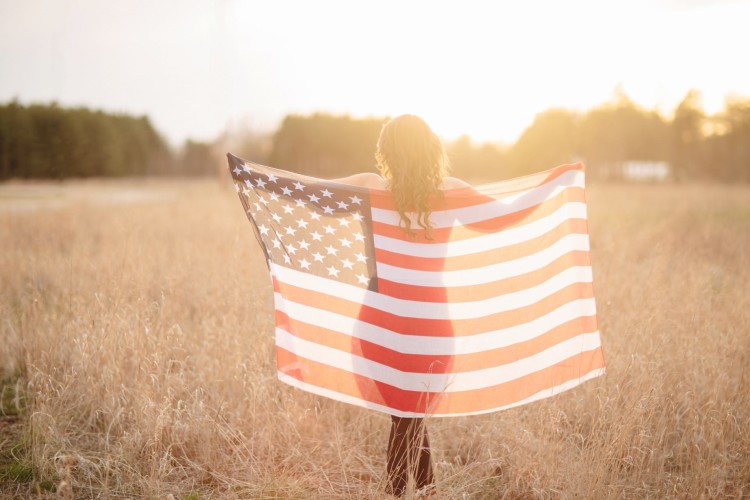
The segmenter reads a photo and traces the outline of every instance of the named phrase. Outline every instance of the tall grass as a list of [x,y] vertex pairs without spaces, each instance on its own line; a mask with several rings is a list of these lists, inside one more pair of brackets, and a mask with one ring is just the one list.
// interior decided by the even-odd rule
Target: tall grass
[[[0,366],[7,375],[15,373],[26,386],[27,445],[36,480],[26,486],[31,493],[39,481],[54,482],[67,497],[234,498],[382,498],[389,417],[300,392],[276,381],[273,348],[271,287],[263,260],[234,192],[207,181],[174,184],[175,198],[118,206],[78,203],[55,210],[0,215]],[[750,493],[750,187],[640,186],[592,185],[588,191],[594,277],[608,375],[554,398],[487,416],[430,420],[428,424],[440,494],[446,498],[530,498],[743,497]]]

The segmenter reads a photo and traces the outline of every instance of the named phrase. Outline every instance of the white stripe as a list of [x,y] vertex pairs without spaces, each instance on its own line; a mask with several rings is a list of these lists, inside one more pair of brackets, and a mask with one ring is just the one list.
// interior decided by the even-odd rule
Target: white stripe
[[376,265],[378,277],[384,279],[398,283],[411,285],[435,287],[471,286],[489,283],[529,273],[544,267],[571,251],[589,251],[589,237],[585,234],[573,234],[565,235],[551,245],[537,252],[516,259],[503,261],[482,267],[448,271],[426,271],[400,267],[378,262]]
[[440,258],[467,255],[481,252],[491,249],[501,248],[520,243],[539,237],[558,227],[562,223],[571,219],[587,219],[586,205],[581,202],[567,202],[552,213],[536,221],[516,227],[495,231],[491,233],[477,232],[478,236],[470,238],[443,243],[422,243],[407,241],[376,234],[373,235],[375,247],[397,253],[414,256]]
[[[331,280],[274,265],[274,272],[278,281],[313,291],[313,293],[328,295],[393,314],[405,317],[425,319],[443,319],[458,320],[479,318],[532,305],[573,284],[580,283],[591,283],[593,279],[591,266],[571,266],[535,286],[481,300],[448,302],[430,302],[401,299],[345,284],[338,286],[327,285]],[[356,295],[343,293],[347,287],[356,288]],[[445,293],[450,296],[450,288]],[[296,272],[296,276],[289,275]]]
[[354,318],[293,302],[276,293],[274,297],[276,310],[284,313],[293,319],[313,326],[326,329],[358,339],[370,342],[401,353],[437,355],[461,355],[501,348],[534,339],[571,320],[596,315],[595,299],[578,299],[565,304],[546,314],[527,322],[504,328],[465,336],[445,337],[401,334]]
[[270,262],[269,265],[271,273],[275,276],[278,281],[335,297],[353,302],[359,304],[368,304],[379,294],[360,287],[300,271]]
[[525,399],[505,405],[471,412],[431,413],[407,412],[398,410],[382,405],[305,382],[279,371],[277,375],[280,381],[305,391],[345,403],[378,411],[397,416],[413,418],[420,417],[453,417],[485,414],[511,408],[549,397],[571,389],[586,381],[602,375],[606,372],[606,368],[597,368],[577,378],[569,380],[558,385],[541,391]]
[[[431,212],[430,217],[430,222],[433,228],[441,228],[473,223],[506,215],[535,206],[555,196],[570,187],[584,187],[584,173],[580,171],[568,171],[550,182],[537,187],[495,200],[467,207]],[[372,220],[399,227],[400,217],[397,211],[386,209],[372,208]],[[408,213],[414,227],[418,227],[415,217]]]
[[509,363],[485,369],[455,373],[418,373],[406,372],[360,356],[296,337],[282,329],[276,328],[276,345],[300,357],[369,378],[404,390],[422,392],[461,392],[487,388],[512,381],[548,368],[576,355],[593,350],[601,346],[598,332],[582,334],[559,343],[525,358]]

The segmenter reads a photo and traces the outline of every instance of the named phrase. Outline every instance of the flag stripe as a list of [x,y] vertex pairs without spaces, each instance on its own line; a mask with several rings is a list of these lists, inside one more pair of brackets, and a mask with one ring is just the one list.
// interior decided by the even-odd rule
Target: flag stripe
[[476,412],[491,407],[506,405],[528,397],[546,388],[574,379],[579,379],[589,372],[603,367],[603,357],[600,346],[594,350],[580,352],[556,364],[510,381],[484,388],[460,392],[433,392],[422,390],[407,390],[398,388],[343,369],[305,358],[277,346],[277,364],[282,372],[299,380],[318,386],[329,387],[335,391],[356,397],[401,411],[415,411],[423,414],[460,413]]
[[[285,283],[311,290],[324,290],[327,295],[370,305],[383,304],[382,308],[391,304],[403,311],[421,305],[413,302],[476,302],[523,291],[524,289],[536,287],[571,268],[590,268],[588,253],[582,250],[575,250],[558,256],[556,252],[551,252],[536,259],[540,265],[536,268],[529,266],[527,261],[521,260],[522,268],[511,268],[506,276],[497,275],[494,280],[488,283],[474,283],[449,287],[440,286],[441,283],[419,282],[411,284],[408,276],[399,276],[397,272],[391,273],[396,281],[381,279],[378,285],[384,287],[378,292],[369,292],[363,288],[298,271],[274,264],[270,264],[276,277]],[[426,274],[427,278],[434,275]]]
[[[314,325],[291,317],[277,309],[276,314],[276,324],[279,329],[298,338],[357,356],[364,357],[378,363],[403,372],[423,373],[457,373],[489,368],[510,363],[519,359],[526,358],[566,340],[574,338],[583,333],[587,334],[596,333],[596,321],[594,316],[579,317],[561,324],[533,338],[496,348],[456,355],[453,345],[444,346],[446,354],[425,354],[421,352],[402,352],[386,347],[381,343],[365,340],[321,326]],[[422,342],[429,341],[423,337]]]
[[[422,229],[416,221],[412,221],[411,229],[414,234],[408,240],[428,245],[471,238],[484,234],[526,225],[537,221],[553,213],[567,203],[574,202],[585,204],[585,194],[583,188],[568,188],[544,203],[539,204],[494,218],[481,218],[481,211],[476,207],[471,208],[477,213],[473,216],[479,219],[474,222],[470,222],[455,220],[452,225],[436,228],[431,228],[429,240],[426,236],[426,230]],[[389,223],[383,222],[373,222],[373,231],[379,235],[397,239],[403,239],[404,229],[399,225],[398,212],[391,212],[393,220]]]
[[378,278],[378,291],[385,295],[400,299],[431,302],[481,300],[504,294],[515,292],[541,284],[552,276],[556,275],[568,268],[576,266],[590,266],[590,260],[588,251],[571,251],[559,257],[548,264],[533,271],[484,284],[459,287],[455,286],[448,290],[443,287],[437,286],[432,287],[416,285],[411,285]]
[[[485,316],[490,312],[504,312],[535,304],[556,292],[572,284],[591,283],[593,279],[591,266],[581,266],[567,268],[537,285],[520,290],[503,294],[497,293],[487,298],[476,299],[471,289],[473,284],[469,282],[459,284],[464,290],[465,296],[455,294],[451,288],[444,291],[446,299],[452,299],[450,303],[420,301],[418,307],[420,312],[416,314],[412,312],[415,308],[414,302],[390,297],[387,303],[383,299],[368,305],[389,310],[395,314],[415,316],[436,319],[468,319]],[[402,277],[405,281],[408,276]]]
[[430,244],[401,240],[381,235],[376,233],[373,238],[376,248],[384,249],[389,251],[413,256],[433,258],[444,258],[479,253],[495,248],[502,248],[530,240],[544,235],[570,219],[580,219],[585,220],[587,216],[585,203],[569,202],[559,208],[547,217],[531,223],[515,227],[499,232],[481,234],[472,238],[442,243],[436,243]]
[[593,298],[593,291],[590,283],[573,283],[549,295],[537,303],[509,310],[472,318],[451,318],[452,309],[446,307],[444,311],[429,311],[434,314],[442,313],[442,318],[425,318],[426,314],[422,310],[420,316],[416,316],[420,308],[415,308],[415,316],[401,316],[366,304],[360,305],[354,302],[330,296],[326,297],[314,292],[310,292],[291,285],[280,283],[278,288],[279,294],[299,304],[312,306],[352,318],[356,318],[374,325],[399,333],[411,335],[458,336],[472,335],[513,326],[530,321],[536,317],[546,314],[567,303],[580,298]]
[[531,355],[511,362],[486,368],[460,372],[449,371],[405,372],[377,362],[369,358],[356,355],[297,337],[278,327],[276,327],[276,346],[309,360],[346,370],[352,373],[366,377],[376,382],[384,383],[402,390],[446,393],[472,391],[482,389],[514,380],[555,365],[582,351],[589,351],[600,347],[598,332],[582,334],[561,341]]
[[395,282],[413,285],[436,287],[440,286],[447,287],[480,285],[497,281],[501,279],[527,274],[548,265],[571,251],[589,251],[589,240],[586,234],[567,234],[550,246],[530,255],[470,269],[451,270],[440,272],[418,270],[392,266],[384,263],[377,262],[377,273],[380,278]]
[[415,334],[402,334],[355,318],[294,302],[283,297],[279,294],[274,295],[277,313],[303,324],[347,335],[353,339],[376,343],[387,349],[408,354],[443,355],[458,355],[469,354],[511,346],[516,343],[526,342],[568,323],[578,321],[582,332],[589,333],[588,321],[595,320],[596,309],[594,299],[579,299],[563,305],[530,321],[507,327],[460,337],[431,335],[436,332],[419,332]]
[[416,257],[394,252],[376,247],[375,252],[378,262],[400,267],[430,271],[444,271],[468,269],[479,266],[484,266],[498,263],[506,259],[516,259],[544,249],[568,234],[576,234],[587,235],[587,222],[582,219],[568,219],[536,238],[509,245],[502,248],[493,248],[471,254],[449,257]]
[[[486,317],[490,313],[500,313],[511,312],[536,304],[573,285],[590,284],[592,279],[590,266],[568,268],[549,278],[543,283],[537,286],[485,299],[446,303],[403,300],[363,289],[356,289],[357,296],[353,297],[345,293],[347,288],[356,288],[319,277],[275,267],[274,289],[284,296],[296,301],[313,301],[326,309],[337,307],[341,311],[355,312],[349,316],[356,316],[361,306],[391,314],[415,318],[435,320],[468,320]],[[317,286],[326,282],[331,282],[329,289],[322,293],[317,292]]]
[[[475,405],[476,409],[472,411],[453,411],[448,413],[430,414],[431,417],[453,417],[486,414],[512,408],[553,396],[574,388],[584,382],[604,374],[607,369],[603,367],[594,369],[583,375],[549,387],[545,387],[536,393],[523,399],[499,406],[486,406]],[[357,406],[391,414],[396,416],[412,418],[417,417],[425,417],[424,413],[409,411],[402,411],[371,401],[356,396],[335,391],[325,387],[314,385],[279,371],[277,375],[280,381],[292,386],[311,393]]]
[[545,314],[570,301],[580,298],[593,298],[592,284],[578,283],[568,286],[550,295],[536,304],[498,313],[492,314],[479,318],[453,320],[449,322],[433,319],[424,319],[417,317],[410,317],[406,318],[381,311],[367,306],[363,307],[360,317],[365,321],[405,334],[419,334],[419,332],[430,332],[434,335],[447,335],[464,336],[512,326],[527,322],[540,315]]

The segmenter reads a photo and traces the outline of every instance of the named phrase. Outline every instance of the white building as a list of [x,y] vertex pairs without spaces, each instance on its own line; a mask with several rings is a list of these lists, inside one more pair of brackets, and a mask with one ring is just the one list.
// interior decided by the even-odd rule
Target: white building
[[638,181],[655,181],[662,182],[670,179],[671,170],[671,166],[669,162],[665,161],[631,161],[622,162],[621,170],[623,178],[627,180]]

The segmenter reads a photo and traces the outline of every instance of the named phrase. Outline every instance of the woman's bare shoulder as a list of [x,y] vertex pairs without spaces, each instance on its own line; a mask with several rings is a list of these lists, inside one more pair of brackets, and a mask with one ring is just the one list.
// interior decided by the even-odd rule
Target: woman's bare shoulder
[[374,173],[360,173],[351,176],[340,178],[332,179],[333,182],[341,183],[363,187],[378,189],[387,189],[387,182],[380,176]]
[[456,189],[461,188],[468,187],[471,185],[460,179],[453,177],[445,177],[442,182],[441,187],[444,190]]

